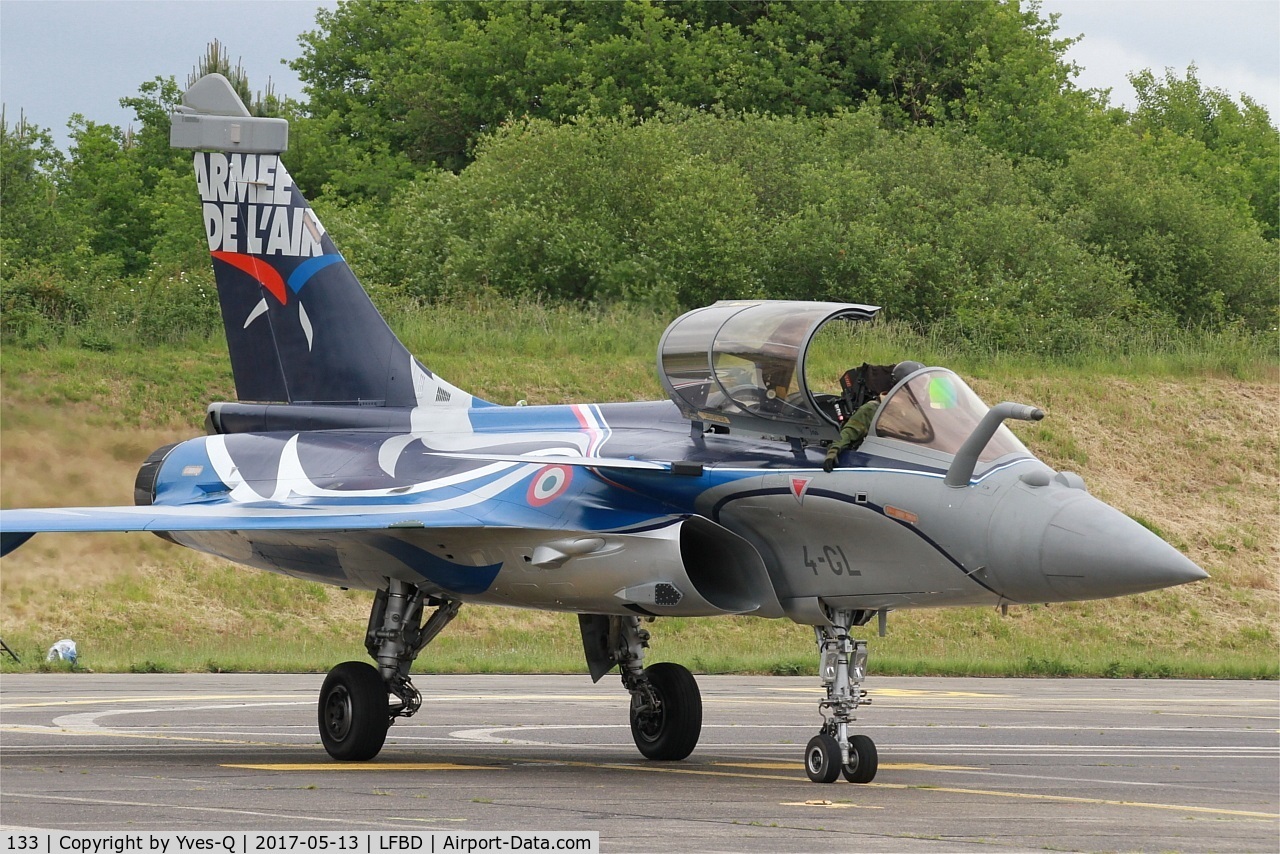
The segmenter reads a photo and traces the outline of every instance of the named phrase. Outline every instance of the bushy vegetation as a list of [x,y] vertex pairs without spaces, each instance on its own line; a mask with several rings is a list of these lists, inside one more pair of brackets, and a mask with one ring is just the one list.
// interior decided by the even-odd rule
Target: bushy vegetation
[[[215,43],[198,70],[226,72],[256,111],[292,119],[290,169],[367,285],[393,299],[444,301],[480,295],[595,305],[631,304],[667,315],[720,298],[762,297],[848,300],[882,305],[891,319],[991,346],[1063,355],[1087,340],[1205,328],[1274,339],[1280,283],[1280,134],[1261,105],[1202,85],[1192,67],[1183,75],[1136,70],[1137,109],[1109,108],[1105,94],[1077,89],[1052,17],[1018,3],[385,3],[356,0],[320,12],[296,66],[308,87],[305,103],[251,96],[246,77]],[[123,100],[138,121],[128,131],[71,117],[71,150],[60,153],[41,128],[0,120],[0,334],[6,343],[149,341],[215,334],[219,318],[187,155],[168,149],[168,113],[181,94],[173,77],[157,77]]]

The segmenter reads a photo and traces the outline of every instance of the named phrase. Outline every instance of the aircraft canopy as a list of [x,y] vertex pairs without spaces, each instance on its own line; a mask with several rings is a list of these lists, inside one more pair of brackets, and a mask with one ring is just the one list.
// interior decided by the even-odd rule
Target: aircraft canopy
[[832,396],[812,394],[805,378],[805,361],[811,341],[823,325],[836,319],[870,321],[879,307],[845,303],[794,301],[721,301],[678,317],[666,330],[659,344],[658,363],[659,377],[668,394],[688,419],[708,425],[719,425],[734,430],[812,440],[837,438],[839,428]]

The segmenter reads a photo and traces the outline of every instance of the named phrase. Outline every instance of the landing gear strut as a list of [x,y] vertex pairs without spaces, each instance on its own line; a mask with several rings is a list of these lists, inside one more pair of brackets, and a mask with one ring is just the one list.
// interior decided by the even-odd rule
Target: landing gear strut
[[879,766],[875,743],[865,735],[849,735],[849,728],[859,706],[870,704],[871,700],[861,686],[866,672],[867,650],[865,641],[849,639],[850,626],[865,624],[873,612],[837,610],[830,613],[831,625],[815,627],[820,655],[819,674],[827,697],[819,703],[825,721],[821,731],[809,741],[805,751],[805,771],[811,782],[832,783],[842,774],[851,783],[867,783],[873,779]]
[[662,761],[681,761],[692,752],[698,742],[702,721],[702,703],[696,681],[688,669],[678,664],[662,662],[644,668],[643,657],[651,634],[640,625],[640,618],[632,616],[580,615],[580,624],[589,667],[593,681],[597,681],[616,664],[619,668],[623,685],[631,693],[630,722],[634,743],[645,758]]
[[[411,717],[422,705],[421,695],[413,685],[409,673],[412,663],[421,652],[457,614],[461,604],[457,600],[431,598],[416,586],[391,578],[388,587],[377,592],[371,611],[365,646],[378,664],[376,668],[365,662],[350,661],[338,665],[329,672],[321,689],[318,707],[318,720],[322,743],[329,755],[338,760],[361,761],[372,759],[382,748],[389,727],[396,717]],[[428,605],[436,608],[424,624],[420,624],[423,608]],[[388,695],[394,695],[397,702],[391,702]]]

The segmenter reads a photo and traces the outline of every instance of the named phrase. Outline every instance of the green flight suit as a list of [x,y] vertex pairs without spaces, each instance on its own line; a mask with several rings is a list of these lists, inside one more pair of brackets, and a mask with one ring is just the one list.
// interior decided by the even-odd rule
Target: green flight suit
[[829,446],[824,465],[825,470],[830,471],[834,466],[840,453],[847,449],[857,449],[867,433],[880,404],[879,398],[866,402],[847,419],[843,426],[838,440]]

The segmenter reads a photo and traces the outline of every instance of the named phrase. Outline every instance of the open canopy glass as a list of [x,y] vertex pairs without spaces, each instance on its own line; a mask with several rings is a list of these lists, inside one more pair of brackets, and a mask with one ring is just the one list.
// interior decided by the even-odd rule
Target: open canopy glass
[[667,328],[659,345],[659,377],[668,393],[687,418],[710,426],[719,425],[733,430],[811,440],[836,438],[839,427],[834,407],[821,396],[813,394],[806,383],[804,365],[810,343],[821,327],[832,320],[870,321],[879,307],[842,303],[785,301],[723,301],[682,315]]

